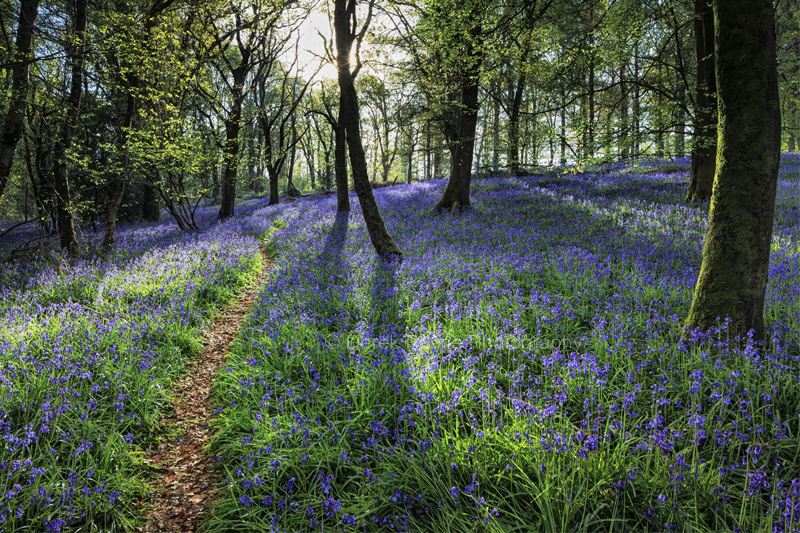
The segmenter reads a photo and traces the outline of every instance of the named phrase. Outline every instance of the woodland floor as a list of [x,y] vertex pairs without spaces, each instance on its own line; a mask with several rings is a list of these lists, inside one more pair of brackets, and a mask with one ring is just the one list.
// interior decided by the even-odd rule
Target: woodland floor
[[216,376],[224,365],[229,346],[236,336],[255,301],[271,267],[270,259],[263,244],[261,250],[264,266],[261,272],[235,300],[223,308],[204,332],[203,348],[197,358],[189,362],[187,372],[174,383],[173,396],[173,413],[161,422],[166,437],[146,455],[146,462],[154,466],[161,477],[155,484],[157,491],[146,514],[146,524],[137,531],[150,533],[157,532],[183,533],[200,531],[204,520],[215,499],[219,479],[214,470],[215,457],[205,450],[212,437],[210,426],[213,415],[211,392]]

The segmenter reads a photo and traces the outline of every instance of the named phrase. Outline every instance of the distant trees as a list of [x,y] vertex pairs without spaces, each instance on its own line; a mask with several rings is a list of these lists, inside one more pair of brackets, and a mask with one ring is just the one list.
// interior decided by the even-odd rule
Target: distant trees
[[781,141],[780,132],[780,110],[775,41],[774,10],[772,0],[714,0],[715,42],[714,62],[716,75],[719,121],[716,169],[707,236],[703,251],[703,259],[686,327],[708,329],[716,325],[718,317],[730,317],[728,332],[733,335],[745,335],[752,329],[757,339],[764,337],[763,313],[769,261]]
[[[77,26],[78,0],[51,3],[44,11],[36,0],[14,0],[0,16],[0,59],[5,69],[0,78],[0,213],[16,222],[38,220],[43,234],[63,229],[65,246],[72,248],[91,227],[108,249],[114,245],[117,220],[158,219],[163,212],[184,230],[196,227],[195,213],[206,203],[218,204],[221,219],[233,215],[238,198],[269,194],[271,203],[280,202],[282,193],[337,186],[337,210],[349,211],[352,185],[370,212],[365,183],[449,177],[446,189],[434,208],[447,212],[469,207],[472,175],[526,174],[542,164],[582,164],[619,159],[692,154],[692,175],[687,200],[702,200],[711,194],[716,158],[716,78],[713,68],[713,18],[710,0],[647,2],[631,0],[408,0],[401,2],[345,2],[344,41],[328,36],[328,50],[313,50],[320,60],[336,63],[340,44],[351,49],[350,77],[320,80],[303,49],[308,47],[298,30],[309,6],[294,0],[250,0],[194,2],[187,0],[117,0],[87,5],[84,30]],[[778,79],[783,148],[795,151],[800,143],[800,0],[783,0],[777,7]],[[334,1],[315,5],[332,21]],[[355,5],[367,26],[354,26]]]

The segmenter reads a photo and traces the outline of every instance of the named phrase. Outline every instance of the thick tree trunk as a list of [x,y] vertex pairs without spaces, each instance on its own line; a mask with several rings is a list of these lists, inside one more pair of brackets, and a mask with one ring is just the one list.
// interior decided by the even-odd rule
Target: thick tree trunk
[[695,50],[697,61],[696,104],[694,129],[695,133],[692,152],[690,183],[686,201],[696,201],[711,198],[717,155],[717,124],[716,79],[714,69],[714,15],[710,0],[695,0]]
[[38,12],[39,0],[21,0],[14,61],[11,75],[12,81],[11,98],[0,136],[0,198],[2,196],[9,177],[17,144],[22,136],[25,116],[27,108],[29,81],[29,63],[31,55],[34,27]]
[[780,113],[778,93],[773,2],[769,0],[713,0],[715,27],[715,67],[718,95],[719,128],[716,172],[703,259],[686,327],[707,329],[716,325],[718,317],[731,319],[728,329],[730,335],[746,334],[752,329],[757,340],[764,337],[763,311],[767,280],[780,150]]
[[233,84],[231,92],[232,105],[230,114],[225,121],[226,141],[223,151],[224,155],[224,164],[225,170],[222,185],[222,196],[221,205],[218,217],[221,221],[234,215],[240,144],[240,136],[244,95],[244,84],[249,67],[250,58],[249,53],[243,56],[238,66],[231,71]]
[[279,183],[279,179],[280,173],[274,169],[268,169],[269,181],[269,192],[270,190],[268,205],[275,205],[280,202]]
[[356,38],[354,31],[350,26],[351,19],[355,22],[356,0],[335,0],[334,24],[337,49],[337,71],[340,90],[339,125],[344,128],[353,175],[354,184],[371,242],[379,256],[384,259],[402,258],[402,253],[387,231],[372,190],[368,175],[366,160],[361,138],[358,103],[350,61],[352,46]]
[[73,210],[67,164],[67,153],[71,145],[74,131],[74,125],[79,117],[83,83],[83,77],[85,58],[85,36],[87,24],[87,0],[75,0],[75,6],[74,49],[68,53],[68,60],[71,65],[71,78],[70,91],[65,104],[66,114],[62,128],[61,134],[54,147],[54,186],[57,197],[57,204],[56,208],[60,241],[60,247],[67,250],[72,254],[77,254],[78,248],[73,217]]
[[218,219],[225,219],[233,216],[235,207],[236,182],[238,166],[239,142],[239,138],[240,126],[239,117],[234,114],[230,119],[225,121],[226,141],[224,149],[224,173],[222,183],[222,199]]
[[[481,38],[482,26],[478,20],[472,20],[465,52],[469,59],[462,69],[462,81],[457,136],[451,143],[452,162],[450,179],[442,197],[434,207],[436,211],[448,210],[454,212],[471,207],[470,194],[475,138],[480,106],[479,95],[479,81],[483,52]],[[469,18],[480,18],[480,13],[469,13]]]

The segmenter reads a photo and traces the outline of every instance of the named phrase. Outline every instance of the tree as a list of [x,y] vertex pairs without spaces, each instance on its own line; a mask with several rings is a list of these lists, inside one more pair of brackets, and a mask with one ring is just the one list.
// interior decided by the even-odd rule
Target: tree
[[[294,123],[298,106],[312,81],[303,81],[296,76],[292,76],[289,70],[279,65],[279,74],[274,77],[261,76],[256,82],[255,101],[258,109],[257,120],[263,132],[263,145],[265,164],[269,176],[270,192],[269,206],[279,203],[279,177],[289,161],[291,167],[292,159],[291,155],[298,142]],[[268,60],[272,71],[272,64],[277,61],[277,57],[273,56]]]
[[714,70],[714,19],[713,8],[709,0],[694,0],[695,18],[694,28],[695,40],[696,72],[695,113],[694,130],[695,134],[692,151],[690,184],[686,199],[690,201],[703,200],[711,196],[716,163],[716,82]]
[[36,18],[38,13],[39,0],[21,0],[20,7],[15,52],[15,61],[12,67],[12,80],[11,99],[0,136],[0,197],[3,194],[11,169],[16,147],[22,135],[28,100],[29,76],[33,36]]
[[233,215],[239,162],[240,134],[242,129],[244,101],[252,87],[248,81],[252,78],[259,79],[267,65],[272,65],[258,52],[268,45],[267,40],[278,22],[283,10],[283,0],[274,3],[261,0],[236,1],[218,13],[209,13],[206,18],[208,34],[212,41],[207,53],[218,60],[211,62],[226,90],[221,95],[207,93],[222,118],[225,127],[224,162],[224,173],[222,185],[222,197],[219,218],[224,219]]
[[[448,141],[452,159],[450,178],[442,197],[433,208],[438,211],[447,210],[454,212],[471,207],[470,193],[475,140],[480,104],[479,100],[481,67],[485,51],[484,43],[483,22],[484,7],[479,0],[467,0],[456,7],[452,1],[435,6],[428,23],[446,30],[447,36],[443,40],[454,40],[454,48],[457,58],[452,58],[457,62],[459,94],[457,104],[452,111],[453,118],[450,122]],[[451,18],[454,11],[459,14],[455,19],[457,27],[451,22],[448,29],[444,21]]]
[[80,116],[80,109],[86,52],[87,6],[88,0],[74,0],[73,9],[74,30],[72,42],[67,51],[67,62],[71,73],[70,88],[65,104],[66,111],[60,135],[55,144],[54,153],[53,181],[57,197],[56,206],[60,246],[72,253],[76,253],[78,248],[74,225],[73,206],[71,196],[72,192],[70,188],[67,155],[73,140],[74,127]]
[[718,100],[718,137],[719,141],[707,236],[703,251],[703,258],[686,327],[708,329],[715,325],[719,317],[730,317],[729,333],[745,335],[752,329],[757,340],[764,337],[763,312],[768,270],[780,150],[780,105],[778,94],[776,47],[773,4],[772,0],[713,0],[715,27],[715,66]]
[[[375,0],[370,0],[368,4],[368,14],[360,29],[357,27],[356,8],[357,0],[335,0],[334,26],[337,54],[337,71],[340,90],[340,99],[338,120],[345,130],[354,183],[356,191],[371,241],[378,255],[383,259],[402,258],[402,253],[387,231],[372,190],[368,175],[367,165],[361,137],[358,102],[354,81],[361,67],[359,49],[371,21]],[[351,54],[355,50],[356,67],[351,69]]]
[[[107,206],[106,217],[106,226],[102,246],[105,250],[112,248],[116,240],[116,219],[128,184],[131,167],[131,148],[129,143],[139,100],[139,94],[147,90],[138,70],[148,71],[140,65],[153,66],[155,62],[151,48],[144,55],[139,45],[141,41],[150,42],[153,30],[158,21],[158,15],[172,5],[175,0],[155,0],[144,8],[144,26],[139,28],[132,23],[133,15],[124,11],[125,7],[133,7],[130,2],[122,3],[118,10],[122,17],[123,24],[114,24],[112,33],[116,35],[119,43],[112,42],[107,48],[108,62],[115,67],[118,78],[117,84],[124,95],[125,109],[119,129],[119,142],[117,149],[121,154],[116,186]],[[135,35],[137,29],[142,29],[140,36]]]

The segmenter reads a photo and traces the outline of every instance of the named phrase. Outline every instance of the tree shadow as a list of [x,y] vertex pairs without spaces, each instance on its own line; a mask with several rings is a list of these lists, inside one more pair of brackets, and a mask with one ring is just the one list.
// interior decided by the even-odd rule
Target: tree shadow
[[338,212],[332,226],[325,239],[322,250],[315,260],[315,267],[311,270],[319,273],[317,284],[318,291],[317,308],[318,318],[321,324],[331,331],[344,331],[349,329],[353,320],[347,304],[348,296],[348,267],[344,258],[344,251],[349,225],[349,212]]
[[405,334],[405,322],[398,319],[399,308],[397,284],[397,273],[402,263],[400,259],[384,259],[376,256],[370,288],[370,298],[369,307],[371,315],[369,322],[374,328],[373,335],[383,342],[398,342],[402,340]]

